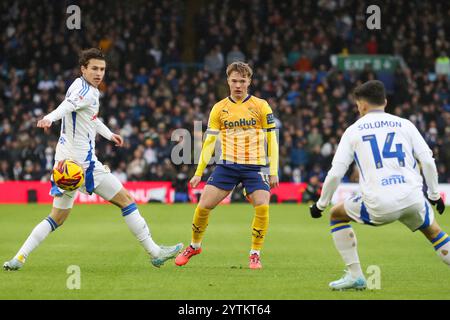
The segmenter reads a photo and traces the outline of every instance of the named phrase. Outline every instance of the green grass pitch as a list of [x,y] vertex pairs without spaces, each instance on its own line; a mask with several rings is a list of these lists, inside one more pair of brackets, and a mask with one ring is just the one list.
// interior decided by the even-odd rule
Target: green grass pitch
[[[152,266],[147,255],[129,231],[121,216],[121,211],[111,205],[79,205],[75,207],[65,224],[49,236],[41,246],[32,253],[23,269],[17,272],[0,272],[0,299],[178,299],[183,300],[212,299],[272,299],[279,300],[314,299],[450,299],[450,269],[440,261],[429,243],[420,232],[412,233],[399,222],[377,228],[353,224],[358,238],[359,253],[364,271],[370,265],[377,265],[381,271],[381,289],[358,292],[334,292],[328,289],[328,282],[341,277],[344,267],[331,239],[327,217],[315,220],[310,218],[307,206],[291,204],[271,205],[270,227],[262,254],[263,270],[248,270],[248,254],[250,243],[250,228],[254,209],[248,204],[221,205],[212,212],[203,245],[203,252],[182,268],[175,266],[172,259],[159,269]],[[30,232],[49,212],[51,206],[39,205],[1,205],[0,210],[0,262],[10,259],[22,244]],[[154,240],[162,244],[189,243],[194,205],[171,205],[150,204],[139,206],[141,213],[150,225]],[[81,288],[77,290],[68,290],[66,283],[70,275],[66,271],[70,265],[80,266]],[[445,231],[450,232],[450,212],[436,218]]]

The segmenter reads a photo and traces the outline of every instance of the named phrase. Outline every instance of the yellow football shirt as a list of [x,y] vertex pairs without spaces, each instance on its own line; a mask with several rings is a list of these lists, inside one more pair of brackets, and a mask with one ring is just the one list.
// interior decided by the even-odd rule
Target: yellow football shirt
[[208,133],[219,133],[219,137],[221,141],[222,154],[220,159],[229,162],[242,164],[267,165],[267,158],[264,132],[275,129],[275,123],[272,110],[266,100],[258,98],[249,94],[243,101],[235,101],[230,97],[225,98],[214,105],[211,111],[208,124]]

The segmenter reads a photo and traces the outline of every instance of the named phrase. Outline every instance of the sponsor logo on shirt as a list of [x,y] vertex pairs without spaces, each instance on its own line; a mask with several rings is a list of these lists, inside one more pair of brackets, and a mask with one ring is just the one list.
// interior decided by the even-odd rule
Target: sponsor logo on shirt
[[242,118],[236,121],[227,121],[229,120],[224,121],[224,124],[225,128],[229,129],[230,128],[240,127],[249,126],[255,126],[257,122],[256,121],[254,118],[248,119]]
[[396,184],[401,184],[406,183],[405,178],[403,175],[392,175],[390,176],[382,179],[382,186],[384,186]]

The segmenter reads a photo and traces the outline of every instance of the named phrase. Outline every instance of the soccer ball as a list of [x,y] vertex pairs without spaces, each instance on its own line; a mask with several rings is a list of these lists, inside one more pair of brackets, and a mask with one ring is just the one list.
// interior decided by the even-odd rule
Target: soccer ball
[[53,168],[53,179],[57,186],[62,189],[68,191],[72,191],[78,189],[84,182],[84,171],[81,165],[74,161],[75,160],[66,159],[65,160],[59,161],[57,165]]

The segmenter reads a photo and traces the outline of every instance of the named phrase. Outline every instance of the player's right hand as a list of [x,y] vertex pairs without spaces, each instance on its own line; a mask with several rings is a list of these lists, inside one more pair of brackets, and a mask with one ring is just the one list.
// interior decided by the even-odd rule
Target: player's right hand
[[279,179],[277,175],[270,175],[269,177],[269,181],[270,187],[271,189],[275,188],[279,186]]
[[37,122],[37,127],[39,128],[43,128],[46,133],[52,124],[52,121],[44,118],[42,119]]
[[443,213],[445,209],[445,204],[442,198],[437,199],[439,200],[434,200],[428,199],[431,204],[436,207],[437,210],[439,214],[443,214]]
[[111,142],[112,141],[114,142],[116,146],[121,147],[124,145],[124,141],[122,137],[120,135],[116,134],[113,133],[111,138]]
[[197,187],[201,180],[201,177],[199,176],[194,175],[191,179],[190,182],[191,187],[195,188],[196,187]]
[[310,213],[312,218],[320,218],[322,215],[323,210],[318,209],[316,203],[313,203],[315,204],[311,205],[309,209],[310,209]]

